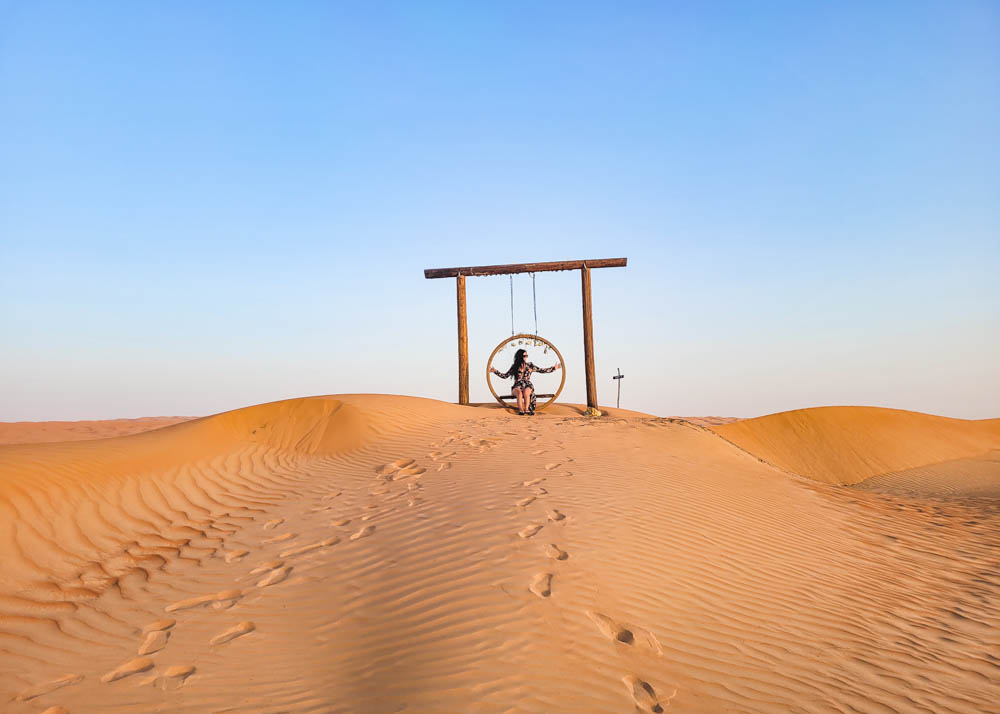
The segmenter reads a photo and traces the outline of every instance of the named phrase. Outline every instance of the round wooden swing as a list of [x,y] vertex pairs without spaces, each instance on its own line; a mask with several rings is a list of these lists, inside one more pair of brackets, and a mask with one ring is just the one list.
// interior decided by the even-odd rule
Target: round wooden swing
[[[495,347],[486,363],[486,380],[492,394],[501,405],[513,411],[517,411],[516,398],[513,394],[498,395],[492,384],[490,377],[490,369],[496,355],[508,345],[517,345],[519,342],[536,346],[545,345],[547,349],[551,349],[555,354],[560,364],[561,379],[558,389],[553,393],[549,394],[535,393],[535,399],[548,398],[543,404],[536,404],[536,412],[544,409],[554,403],[563,389],[566,378],[565,363],[561,354],[556,346],[548,340],[538,335],[528,334],[517,334],[503,340]],[[514,404],[507,404],[505,400],[514,400]]]
[[[546,394],[535,392],[534,396],[536,400],[540,398],[549,398],[541,405],[536,404],[535,411],[539,411],[551,405],[557,399],[564,387],[566,376],[565,364],[562,356],[558,349],[553,343],[537,334],[537,301],[535,287],[535,273],[531,272],[533,305],[536,334],[514,334],[513,283],[513,276],[509,275],[510,287],[511,321],[512,333],[511,337],[506,338],[495,347],[486,363],[486,378],[487,384],[492,394],[501,405],[512,411],[516,411],[516,397],[512,394],[498,395],[490,378],[493,361],[497,354],[507,346],[545,346],[545,351],[552,350],[557,357],[560,365],[561,379],[559,387],[554,393]],[[514,404],[507,404],[505,400],[513,400]]]

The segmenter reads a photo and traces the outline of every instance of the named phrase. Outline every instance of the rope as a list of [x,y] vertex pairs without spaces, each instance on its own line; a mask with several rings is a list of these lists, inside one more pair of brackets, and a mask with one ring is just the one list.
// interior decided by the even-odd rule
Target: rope
[[535,287],[535,273],[531,273],[532,281],[533,307],[534,315],[535,331],[534,333],[537,337],[538,333],[537,312],[537,303]]
[[514,326],[514,312],[513,289],[513,281],[512,274],[509,274],[510,286],[510,298],[511,320],[511,333],[513,337],[515,335]]

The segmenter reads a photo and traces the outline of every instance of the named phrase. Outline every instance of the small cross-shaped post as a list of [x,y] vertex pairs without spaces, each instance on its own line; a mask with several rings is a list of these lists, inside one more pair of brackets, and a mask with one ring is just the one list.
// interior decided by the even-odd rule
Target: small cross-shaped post
[[618,386],[617,407],[620,408],[620,395],[621,379],[623,379],[624,375],[622,375],[619,368],[617,368],[618,373],[617,376],[613,376],[613,380],[619,380],[617,383]]

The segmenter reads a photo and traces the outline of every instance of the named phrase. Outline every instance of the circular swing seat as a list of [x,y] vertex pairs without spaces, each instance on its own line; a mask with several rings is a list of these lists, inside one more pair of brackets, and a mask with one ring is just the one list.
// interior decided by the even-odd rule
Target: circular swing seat
[[[535,392],[535,399],[549,398],[544,403],[536,404],[535,410],[539,411],[553,404],[563,389],[565,382],[565,364],[561,354],[556,346],[548,340],[537,335],[529,334],[517,334],[503,340],[495,347],[487,361],[486,370],[486,380],[492,394],[502,406],[513,411],[517,410],[516,403],[516,397],[512,394],[498,395],[490,379],[490,369],[497,354],[506,347],[516,345],[517,341],[526,341],[537,346],[545,346],[554,352],[561,366],[560,370],[561,378],[558,389],[553,393],[546,394]],[[507,404],[505,400],[514,400],[515,404]]]

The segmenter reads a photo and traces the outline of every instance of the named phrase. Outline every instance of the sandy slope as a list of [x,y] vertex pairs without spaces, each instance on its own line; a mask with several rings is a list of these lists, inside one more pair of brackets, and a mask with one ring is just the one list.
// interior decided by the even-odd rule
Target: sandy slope
[[142,417],[144,418],[83,421],[11,422],[0,422],[0,444],[34,443],[99,439],[121,436],[152,430],[189,420],[193,417]]
[[988,498],[1000,500],[1000,448],[979,457],[951,460],[904,470],[876,475],[858,483],[857,488],[917,497],[928,496],[939,498]]
[[1000,517],[994,504],[903,499],[796,478],[759,460],[705,428],[680,420],[624,416],[590,419],[567,413],[525,417],[407,397],[355,395],[280,401],[113,440],[0,446],[0,711],[37,712],[61,705],[72,711],[458,712],[987,711],[1000,697]]
[[1000,419],[969,421],[900,410],[871,407],[822,407],[784,412],[712,427],[714,431],[745,450],[782,469],[831,484],[854,484],[876,475],[902,471],[957,459],[985,457],[991,450],[1000,449]]

